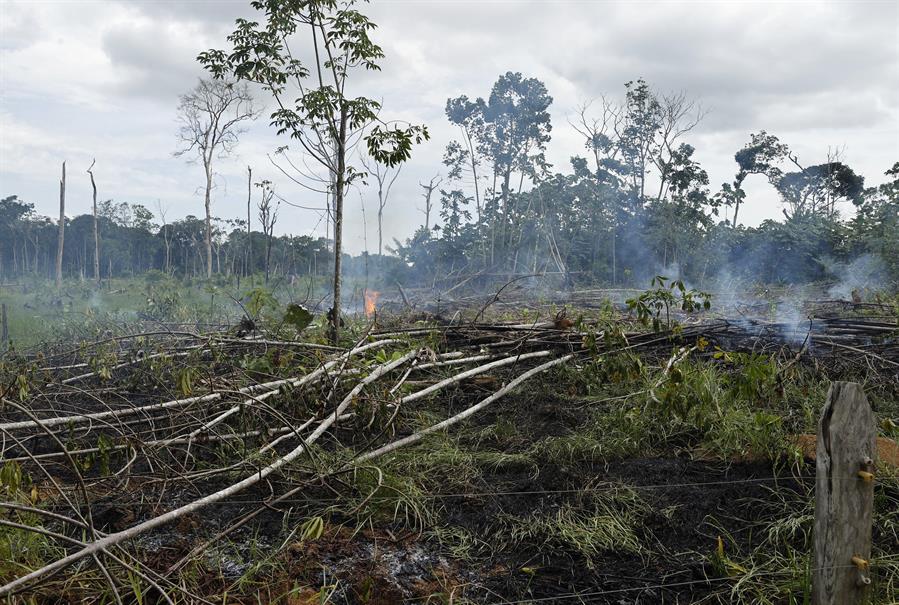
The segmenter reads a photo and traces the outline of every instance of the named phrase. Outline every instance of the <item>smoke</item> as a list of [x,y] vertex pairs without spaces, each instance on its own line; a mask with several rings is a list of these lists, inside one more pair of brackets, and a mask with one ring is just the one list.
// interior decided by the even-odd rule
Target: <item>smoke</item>
[[104,305],[100,292],[97,290],[93,290],[88,300],[88,307],[95,310],[100,310]]
[[861,298],[865,290],[875,290],[882,289],[887,281],[888,272],[885,264],[880,256],[871,254],[865,254],[848,263],[833,262],[827,263],[827,272],[838,281],[828,289],[828,295],[833,298],[844,300],[849,300],[853,298],[853,291]]
[[798,300],[791,298],[777,305],[774,312],[775,316],[775,322],[780,335],[783,340],[793,345],[800,346],[806,338],[809,328],[809,317],[802,309]]

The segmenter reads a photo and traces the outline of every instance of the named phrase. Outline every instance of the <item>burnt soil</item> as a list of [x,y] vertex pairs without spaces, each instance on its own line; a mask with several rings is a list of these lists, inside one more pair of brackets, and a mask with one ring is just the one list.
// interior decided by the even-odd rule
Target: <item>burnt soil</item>
[[[552,597],[557,603],[690,603],[715,594],[710,602],[726,602],[726,580],[705,581],[722,575],[709,564],[720,534],[749,553],[762,538],[752,533],[758,522],[769,520],[778,500],[795,493],[797,502],[810,495],[814,479],[797,478],[767,462],[719,463],[695,460],[673,451],[671,457],[635,457],[619,460],[550,460],[536,468],[529,464],[486,467],[470,493],[440,494],[438,525],[444,530],[463,530],[481,541],[482,547],[468,558],[457,558],[426,528],[413,529],[389,518],[361,526],[343,511],[332,511],[320,539],[302,542],[296,535],[285,541],[287,531],[304,521],[303,506],[320,505],[335,497],[334,486],[310,486],[301,501],[267,511],[200,556],[203,592],[212,596],[229,589],[229,602],[256,602],[260,595],[273,602],[294,588],[291,603],[318,602],[320,587],[336,586],[329,604],[444,603],[464,597],[470,603],[524,603]],[[610,547],[588,558],[551,537],[510,541],[501,536],[513,518],[527,525],[529,519],[554,515],[561,507],[584,505],[584,489],[601,491],[605,483],[632,486],[645,506],[635,533],[644,550],[638,553]],[[526,437],[520,447],[577,432],[586,414],[561,399],[535,401],[525,393],[503,400],[454,431],[473,436],[502,417],[515,418],[518,435]],[[160,571],[258,505],[231,502],[217,505],[138,541],[142,559]],[[129,523],[153,512],[146,510],[111,510],[106,518],[114,524],[124,514]],[[251,573],[253,564],[281,547],[271,569]],[[241,499],[268,498],[271,492],[241,494]],[[473,447],[491,449],[489,441],[471,439]],[[257,577],[235,589],[234,583],[242,577]],[[450,407],[460,409],[469,403],[461,400]],[[291,486],[276,486],[276,494]],[[441,477],[430,478],[439,486]]]

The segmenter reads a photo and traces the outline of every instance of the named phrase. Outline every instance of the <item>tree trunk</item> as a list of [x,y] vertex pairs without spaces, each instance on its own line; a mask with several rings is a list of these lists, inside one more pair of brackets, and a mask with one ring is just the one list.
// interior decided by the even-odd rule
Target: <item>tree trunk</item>
[[334,217],[334,234],[335,238],[334,249],[333,308],[332,306],[330,340],[332,344],[337,345],[339,338],[341,307],[341,258],[344,191],[347,115],[347,108],[343,103],[341,109],[339,131],[337,146],[337,172],[335,180]]
[[245,274],[249,275],[253,270],[252,238],[251,233],[251,211],[252,179],[252,170],[250,166],[248,166],[248,187],[247,210],[247,258],[245,270]]
[[[379,257],[382,256],[382,230],[383,208],[383,204],[379,202],[378,218],[377,216],[378,224],[378,253]],[[379,190],[379,201],[381,196],[381,192]]]
[[94,247],[94,260],[93,264],[94,272],[94,280],[99,286],[100,280],[99,240],[98,220],[97,197],[97,189],[92,171],[95,161],[94,160],[87,172],[90,176],[93,194],[93,225]]
[[56,265],[56,288],[60,290],[62,279],[62,269],[64,245],[65,213],[65,186],[66,182],[65,161],[62,162],[62,174],[60,182],[60,212],[58,232],[58,241]]
[[612,235],[612,284],[615,285],[617,281],[617,269],[616,262],[617,264],[616,250],[617,228],[613,226]]
[[510,192],[510,186],[511,170],[508,170],[504,175],[502,186],[502,213],[501,236],[500,240],[503,252],[507,252],[507,242],[508,228],[510,220],[509,202]]
[[469,155],[470,159],[475,193],[476,209],[479,223],[481,220],[481,203],[479,193],[479,188],[477,170],[476,150],[472,144],[470,136],[466,128],[464,131],[469,150]]
[[205,161],[206,180],[205,195],[205,236],[206,258],[206,275],[207,279],[211,278],[213,267],[213,255],[211,239],[212,235],[211,220],[211,190],[212,182],[211,159]]

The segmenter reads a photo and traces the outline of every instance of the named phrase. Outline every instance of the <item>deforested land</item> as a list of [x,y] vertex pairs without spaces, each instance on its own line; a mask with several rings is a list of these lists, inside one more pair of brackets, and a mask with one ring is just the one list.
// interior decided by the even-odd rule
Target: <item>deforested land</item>
[[[640,77],[655,63],[633,59],[635,73],[601,92],[569,70],[533,62],[489,72],[456,86],[457,58],[427,59],[433,40],[402,44],[405,13],[361,1],[261,1],[216,5],[229,16],[224,26],[201,4],[127,7],[127,18],[105,26],[102,52],[153,47],[192,74],[179,96],[168,91],[181,75],[157,68],[140,107],[124,126],[112,109],[103,115],[98,150],[13,128],[0,159],[0,541],[0,602],[19,604],[545,605],[601,604],[886,605],[899,600],[899,164],[877,147],[820,146],[811,105],[763,130],[764,109],[719,114],[699,95]],[[148,29],[160,13],[189,29],[132,49],[126,29],[136,14]],[[162,157],[138,146],[157,144],[158,135],[124,141],[128,128],[161,123],[151,109],[163,96],[171,128]],[[751,99],[786,113],[795,109],[776,94],[794,64],[765,62],[764,93]],[[16,70],[2,123],[28,123],[18,87],[27,73],[4,46],[0,52]],[[408,3],[409,14],[429,14],[428,29],[448,19],[443,6]],[[75,100],[88,121],[104,89]],[[896,101],[870,87],[862,91],[889,114]],[[858,131],[862,122],[843,114],[829,133]],[[716,71],[713,102],[736,85]],[[54,154],[26,153],[31,141],[53,140]],[[116,74],[112,60],[97,67],[100,79]],[[429,69],[413,87],[404,70]],[[128,165],[121,152],[126,143],[142,166]],[[474,20],[461,33],[479,40]],[[747,51],[740,70],[757,61]],[[504,45],[516,37],[496,30]]]

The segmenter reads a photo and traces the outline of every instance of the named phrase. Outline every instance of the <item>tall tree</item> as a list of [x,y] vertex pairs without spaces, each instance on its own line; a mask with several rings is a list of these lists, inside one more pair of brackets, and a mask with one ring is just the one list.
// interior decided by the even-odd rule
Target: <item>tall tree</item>
[[205,179],[204,200],[205,216],[206,276],[211,277],[213,269],[211,195],[213,184],[213,161],[230,155],[237,144],[241,133],[241,123],[253,119],[257,116],[248,86],[221,79],[201,79],[192,91],[180,97],[178,112],[180,123],[179,137],[182,145],[175,155],[195,154],[195,159],[203,164]]
[[247,209],[247,246],[246,253],[247,257],[245,261],[245,274],[248,275],[253,272],[253,257],[251,223],[251,209],[252,187],[252,168],[248,165],[248,186]]
[[847,165],[841,162],[829,162],[802,168],[798,171],[784,173],[777,178],[774,185],[787,207],[784,211],[788,219],[804,214],[817,214],[831,218],[835,217],[836,203],[840,201],[851,202],[857,205],[860,201],[864,190],[864,177],[857,174]]
[[377,186],[378,208],[377,218],[378,230],[378,254],[380,257],[383,253],[383,211],[387,204],[392,187],[401,172],[402,164],[392,167],[382,164],[361,159],[368,174],[374,176]]
[[431,178],[428,184],[420,183],[418,184],[423,190],[422,196],[425,202],[425,206],[422,211],[425,216],[425,220],[424,227],[426,232],[430,232],[430,218],[432,210],[433,201],[432,200],[433,193],[439,186],[443,179],[438,174]]
[[[487,100],[481,98],[471,101],[464,95],[447,101],[446,112],[450,121],[462,127],[467,136],[476,141],[478,151],[493,164],[494,180],[500,180],[500,200],[504,221],[510,216],[509,202],[512,191],[512,175],[518,173],[520,182],[526,177],[535,179],[546,171],[545,146],[550,139],[551,121],[548,109],[553,100],[543,83],[535,78],[525,78],[521,73],[507,72],[496,81]],[[475,158],[473,148],[467,157],[475,167]]]
[[265,284],[268,285],[270,274],[270,265],[274,226],[277,221],[279,203],[273,203],[275,195],[270,181],[266,180],[256,184],[261,189],[261,195],[258,207],[258,215],[263,231],[265,239],[264,274]]
[[97,208],[97,189],[93,172],[92,171],[95,164],[95,158],[87,171],[90,176],[92,191],[92,200],[93,228],[94,250],[93,269],[94,267],[94,280],[99,286],[100,282],[100,266],[99,243],[99,230]]
[[162,224],[159,232],[163,237],[165,253],[164,258],[164,271],[167,275],[171,275],[171,229],[166,220],[167,209],[163,206],[161,201],[157,199],[157,208]]
[[[355,8],[356,0],[310,0],[287,2],[276,0],[254,0],[250,6],[264,14],[264,24],[242,19],[236,21],[237,29],[228,37],[232,50],[210,50],[200,54],[197,59],[217,78],[231,76],[261,84],[274,98],[277,108],[270,117],[279,134],[287,134],[298,142],[304,153],[327,172],[334,213],[334,268],[330,339],[337,343],[340,328],[342,239],[345,193],[348,184],[360,174],[348,161],[354,137],[371,125],[364,136],[369,155],[377,162],[393,167],[410,158],[412,145],[429,137],[426,127],[385,122],[379,118],[380,104],[369,98],[348,96],[346,87],[353,73],[380,70],[378,61],[384,58],[383,50],[369,36],[376,25]],[[304,37],[310,64],[304,64],[291,49],[291,41]]]
[[727,183],[722,185],[722,190],[719,196],[723,203],[734,207],[734,213],[731,225],[736,228],[740,205],[745,198],[743,184],[747,177],[753,174],[764,174],[772,184],[782,175],[782,170],[777,165],[789,156],[789,148],[773,135],[769,135],[766,131],[750,134],[750,141],[733,156],[739,167],[732,185]]
[[56,268],[56,289],[61,288],[64,246],[65,228],[65,200],[66,178],[65,161],[62,162],[62,170],[60,182],[60,207],[58,229]]

